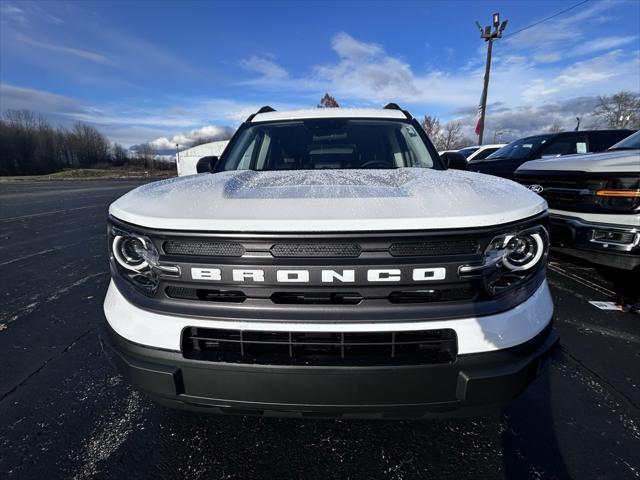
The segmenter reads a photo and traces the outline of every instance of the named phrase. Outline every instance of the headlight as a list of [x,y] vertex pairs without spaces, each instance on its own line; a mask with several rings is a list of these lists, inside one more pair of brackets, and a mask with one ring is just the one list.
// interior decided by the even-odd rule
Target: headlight
[[143,293],[151,295],[155,294],[159,283],[157,271],[159,255],[152,241],[147,237],[133,233],[128,232],[116,227],[110,227],[110,249],[111,257],[121,275],[128,280]]
[[637,175],[632,177],[626,177],[612,178],[607,181],[606,187],[598,190],[595,193],[598,204],[602,207],[609,210],[626,211],[632,211],[640,207],[640,179]]
[[[487,252],[487,256],[494,258],[498,256],[503,266],[510,271],[522,271],[532,269],[540,260],[545,252],[545,243],[541,231],[536,231],[532,232],[526,232],[495,238],[490,245],[491,251]],[[540,230],[545,230],[542,226]]]
[[492,294],[500,293],[505,290],[523,283],[529,279],[545,265],[549,246],[549,238],[546,229],[542,226],[537,226],[520,231],[516,231],[494,237],[488,245],[484,253],[484,261],[482,265],[466,265],[459,268],[460,276],[477,275],[483,275],[487,291]]
[[149,268],[150,265],[146,258],[153,257],[157,257],[157,253],[152,243],[147,238],[136,236],[132,236],[129,234],[115,236],[112,246],[112,252],[117,262],[126,269],[134,271],[140,271]]

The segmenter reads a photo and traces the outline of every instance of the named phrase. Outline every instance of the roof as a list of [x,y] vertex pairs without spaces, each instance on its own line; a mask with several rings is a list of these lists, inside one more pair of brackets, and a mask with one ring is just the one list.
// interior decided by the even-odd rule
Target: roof
[[577,130],[569,131],[553,132],[549,132],[526,136],[521,138],[522,139],[534,138],[539,137],[545,137],[560,136],[578,134],[589,134],[601,132],[620,132],[624,133],[628,131],[629,135],[635,132],[631,129],[622,128],[620,129],[599,129]]
[[179,152],[179,157],[192,156],[202,157],[205,156],[218,156],[222,153],[229,141],[230,140],[222,140],[199,145],[190,148]]
[[250,122],[254,123],[271,121],[321,118],[377,118],[400,119],[406,119],[405,115],[401,110],[389,109],[374,109],[352,108],[317,108],[310,109],[283,111],[278,111],[259,113],[254,116]]
[[493,148],[506,146],[505,142],[500,144],[492,144],[474,145],[470,146],[461,148],[461,150],[467,148],[473,148],[480,149]]

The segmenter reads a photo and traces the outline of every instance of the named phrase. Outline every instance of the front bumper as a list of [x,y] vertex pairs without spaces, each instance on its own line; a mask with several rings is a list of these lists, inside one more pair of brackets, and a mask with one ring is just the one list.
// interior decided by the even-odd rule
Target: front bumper
[[521,345],[498,351],[461,355],[451,364],[408,366],[358,367],[274,366],[208,362],[185,359],[180,352],[155,349],[130,342],[119,335],[107,325],[101,337],[102,343],[121,371],[134,386],[160,403],[177,408],[217,413],[285,416],[370,417],[443,417],[484,413],[501,405],[518,395],[538,374],[559,338],[550,324],[537,336]]
[[[640,266],[640,227],[591,222],[574,217],[552,214],[550,218],[550,234],[552,246],[558,251],[587,260],[593,263],[628,270],[632,270]],[[616,236],[623,235],[627,237],[624,242],[608,241],[597,238],[596,232]]]

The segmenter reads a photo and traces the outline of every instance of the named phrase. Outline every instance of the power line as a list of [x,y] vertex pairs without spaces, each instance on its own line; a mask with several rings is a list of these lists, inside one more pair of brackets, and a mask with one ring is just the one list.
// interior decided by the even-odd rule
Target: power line
[[540,20],[523,28],[511,33],[504,35],[504,37],[512,37],[517,34],[529,29],[542,23],[565,13],[582,5],[586,3],[591,0],[584,0],[576,4],[558,12],[550,16]]

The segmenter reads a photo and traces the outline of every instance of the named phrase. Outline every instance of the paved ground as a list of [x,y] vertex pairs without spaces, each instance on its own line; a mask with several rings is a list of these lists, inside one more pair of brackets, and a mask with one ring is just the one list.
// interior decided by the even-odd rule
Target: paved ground
[[0,184],[0,478],[63,478],[297,478],[301,479],[362,478],[410,479],[415,478],[535,478],[616,479],[640,478],[640,314],[597,310],[587,300],[609,300],[624,292],[628,300],[639,301],[630,285],[615,286],[588,267],[572,264],[565,259],[554,259],[549,276],[556,305],[557,325],[563,341],[547,374],[537,380],[523,396],[496,418],[416,422],[300,420],[197,416],[163,409],[129,388],[102,356],[97,339],[97,327],[102,320],[101,304],[108,280],[104,221],[108,203],[137,184],[112,181]]

